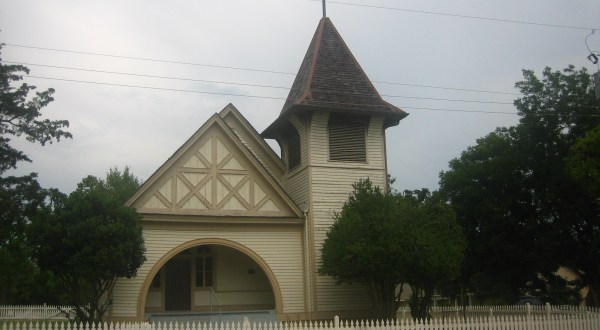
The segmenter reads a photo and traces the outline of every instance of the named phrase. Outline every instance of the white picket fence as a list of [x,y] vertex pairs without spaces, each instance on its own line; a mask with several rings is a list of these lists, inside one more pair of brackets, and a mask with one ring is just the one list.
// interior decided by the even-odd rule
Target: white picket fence
[[6,305],[0,305],[0,320],[64,320],[68,319],[67,314],[71,319],[76,315],[70,306],[49,306],[45,304],[43,305],[14,305],[10,306]]
[[[574,306],[560,306],[545,304],[547,305],[504,305],[482,306],[466,306],[464,312],[461,306],[440,306],[431,308],[431,316],[436,319],[467,318],[519,315],[548,315],[582,313],[588,312],[598,314],[600,313],[600,309],[596,309]],[[28,305],[18,306],[0,305],[0,320],[60,320],[73,319],[75,314],[72,308],[68,306],[51,306],[45,305]],[[410,308],[406,307],[401,307],[397,313],[398,320],[406,320],[411,319]]]
[[[431,310],[432,317],[437,319],[442,318],[486,317],[518,315],[548,315],[567,314],[591,312],[592,313],[600,313],[600,309],[588,308],[582,306],[558,305],[552,305],[548,304],[542,305],[506,305],[466,306],[464,310],[461,306],[443,306],[433,307]],[[401,307],[397,313],[397,318],[401,320],[411,318],[410,307]]]
[[[409,309],[400,309],[397,321],[374,322],[370,321],[341,321],[337,318],[331,321],[307,322],[270,322],[250,324],[246,318],[243,322],[210,323],[103,323],[97,326],[90,326],[61,321],[67,319],[65,312],[73,313],[69,306],[42,306],[0,306],[0,330],[90,330],[94,329],[111,330],[443,330],[490,330],[494,329],[511,330],[600,330],[600,309],[565,306],[532,306],[528,305],[510,306],[467,306],[465,312],[459,307],[436,307],[431,310],[433,318],[425,323],[416,322],[411,319]],[[58,320],[54,322],[46,320]]]
[[250,324],[246,318],[243,322],[215,324],[211,323],[166,323],[162,324],[138,323],[104,323],[92,326],[69,323],[28,322],[20,323],[5,323],[0,326],[0,330],[22,330],[26,329],[37,330],[447,330],[563,330],[600,330],[600,317],[599,313],[586,312],[580,313],[545,315],[519,315],[446,320],[436,319],[423,323],[410,320],[387,322],[357,321],[340,321],[337,317],[332,321],[308,322],[270,322]]

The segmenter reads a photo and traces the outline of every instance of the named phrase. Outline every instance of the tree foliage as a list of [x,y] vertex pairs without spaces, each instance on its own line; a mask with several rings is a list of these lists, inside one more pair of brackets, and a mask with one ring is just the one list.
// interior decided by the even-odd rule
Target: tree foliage
[[587,132],[585,137],[579,138],[572,148],[571,153],[567,161],[568,168],[579,184],[583,185],[587,189],[591,196],[597,200],[600,198],[600,125]]
[[507,303],[513,303],[524,293],[554,296],[562,283],[564,293],[568,288],[554,276],[559,266],[566,266],[577,272],[584,283],[591,286],[592,292],[597,291],[600,261],[598,247],[600,236],[599,209],[589,183],[583,176],[594,163],[594,154],[589,148],[593,142],[593,135],[587,140],[580,140],[600,123],[599,113],[600,105],[594,94],[589,74],[584,70],[576,70],[571,66],[560,72],[545,68],[540,79],[532,71],[523,70],[524,80],[516,84],[523,96],[514,102],[521,117],[518,125],[507,128],[500,128],[477,141],[476,145],[467,149],[459,158],[450,161],[450,169],[440,175],[441,192],[450,202],[456,212],[468,242],[466,256],[462,268],[462,281],[480,294]]
[[333,276],[339,282],[368,284],[373,301],[375,317],[382,318],[388,318],[392,316],[395,310],[395,288],[403,283],[406,276],[407,269],[403,267],[407,262],[407,256],[405,252],[409,249],[408,232],[405,228],[394,196],[384,192],[378,187],[373,186],[370,180],[365,180],[354,184],[354,191],[350,196],[339,214],[334,215],[335,221],[328,233],[322,249],[322,257],[319,273]]
[[104,181],[92,176],[85,177],[78,185],[77,189],[68,196],[55,191],[51,197],[51,205],[32,223],[30,235],[35,246],[34,253],[39,266],[53,274],[64,291],[68,304],[75,306],[78,319],[85,322],[98,322],[102,320],[110,305],[112,290],[118,278],[135,276],[138,268],[143,264],[145,251],[141,227],[138,222],[141,217],[133,208],[125,207],[124,202],[138,189],[140,181],[126,169],[122,172],[112,168]]
[[[25,153],[10,145],[13,138],[22,137],[31,142],[43,145],[65,138],[70,138],[71,134],[63,129],[69,126],[69,121],[41,119],[43,108],[53,101],[53,89],[35,93],[33,97],[29,94],[37,88],[24,83],[16,87],[14,85],[23,79],[23,75],[28,74],[30,70],[20,65],[3,65],[0,57],[0,270],[0,303],[21,303],[29,301],[31,295],[30,288],[37,270],[30,257],[30,252],[25,235],[25,228],[30,219],[45,202],[46,192],[37,182],[35,173],[19,177],[5,174],[8,170],[17,168],[18,161],[32,161]],[[0,52],[4,45],[0,44]]]
[[448,208],[442,205],[438,207],[429,202],[430,196],[426,194],[427,200],[419,200],[412,195],[395,195],[383,191],[374,185],[367,179],[354,184],[354,190],[340,212],[334,216],[334,222],[328,233],[322,249],[322,256],[319,270],[320,274],[333,276],[338,283],[359,283],[368,285],[373,301],[375,318],[394,318],[398,305],[401,292],[396,291],[406,283],[417,293],[414,306],[423,306],[424,313],[415,312],[412,316],[420,318],[426,317],[434,288],[458,273],[462,250],[462,241],[461,234]]
[[42,109],[54,100],[52,96],[54,89],[50,89],[40,92],[36,92],[34,97],[29,97],[30,92],[34,91],[37,87],[22,83],[18,88],[11,85],[22,80],[24,74],[29,74],[29,69],[21,65],[3,65],[0,58],[0,135],[0,156],[0,172],[2,173],[11,168],[16,168],[16,164],[20,161],[31,161],[28,156],[10,145],[11,136],[17,137],[24,136],[29,142],[36,142],[42,145],[65,138],[72,138],[71,134],[62,129],[70,125],[66,120],[39,119],[42,115]]
[[432,195],[426,188],[422,190],[405,191],[397,196],[400,203],[416,210],[416,214],[411,220],[414,230],[411,234],[412,241],[410,250],[407,276],[406,281],[409,285],[412,292],[409,302],[413,318],[421,319],[430,318],[430,309],[433,303],[432,298],[435,290],[439,290],[458,277],[466,243],[465,243],[461,228],[457,224],[455,214],[448,205],[440,200],[439,196],[435,191]]

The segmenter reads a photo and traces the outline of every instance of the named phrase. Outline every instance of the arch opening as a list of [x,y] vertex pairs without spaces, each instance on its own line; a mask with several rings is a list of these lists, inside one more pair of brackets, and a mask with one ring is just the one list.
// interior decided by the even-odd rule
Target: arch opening
[[183,244],[164,255],[152,268],[148,274],[141,289],[138,304],[138,316],[146,318],[149,314],[177,312],[202,313],[221,311],[238,312],[256,310],[274,310],[281,313],[281,294],[273,272],[262,258],[252,250],[238,243],[220,239],[202,239]]

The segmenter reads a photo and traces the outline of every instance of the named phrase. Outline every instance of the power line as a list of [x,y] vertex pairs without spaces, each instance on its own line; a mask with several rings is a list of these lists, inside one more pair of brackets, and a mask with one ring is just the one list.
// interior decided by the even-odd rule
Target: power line
[[496,91],[484,90],[469,89],[457,88],[438,86],[427,85],[411,84],[405,83],[389,82],[372,80],[373,83],[383,84],[400,85],[405,86],[420,87],[438,89],[450,90],[459,91],[473,92],[484,93],[500,94],[511,95],[521,95],[520,93]]
[[[483,20],[507,23],[530,25],[549,27],[568,29],[585,30],[593,30],[597,28],[564,25],[545,23],[535,22],[496,18],[476,16],[457,14],[410,9],[391,7],[372,5],[334,1],[328,1],[328,3],[336,4],[340,5],[362,7],[379,9],[397,11],[407,12],[432,15],[445,16],[459,18]],[[322,0],[309,0],[308,1],[319,2]]]
[[[414,107],[408,106],[400,108],[404,109],[414,109],[434,111],[455,112],[474,113],[497,114],[518,115],[518,113],[514,112],[489,111],[479,110],[450,109],[442,108],[415,107]],[[560,114],[552,113],[543,112],[539,113],[528,113],[528,115],[546,116],[561,117],[596,117],[600,118],[600,114],[596,115],[592,114]]]
[[407,96],[395,95],[391,95],[381,94],[381,96],[385,97],[404,98],[409,99],[430,100],[437,101],[458,102],[473,103],[490,104],[513,105],[513,102],[507,102],[489,101],[475,100],[453,99],[437,98],[425,97]]
[[41,67],[80,71],[98,73],[102,73],[111,74],[141,77],[174,80],[209,83],[224,84],[237,85],[255,87],[269,88],[280,89],[289,89],[289,87],[283,86],[264,85],[221,81],[176,77],[133,73],[113,71],[81,68],[58,66],[53,65],[39,64],[20,62],[8,61],[4,61],[5,63],[25,65],[26,66],[36,66]]
[[263,96],[240,94],[219,92],[201,91],[190,90],[169,88],[156,87],[125,84],[120,84],[103,82],[93,81],[87,81],[71,79],[57,78],[30,75],[26,77],[40,79],[71,82],[100,85],[113,86],[134,88],[149,89],[154,90],[171,91],[192,93],[205,94],[217,95],[232,96],[255,98],[270,99],[285,100],[286,98],[279,97]]
[[[103,70],[99,70],[49,65],[19,62],[9,61],[4,61],[5,63],[44,67],[80,71],[86,72],[101,73],[130,76],[162,79],[210,83],[243,86],[268,88],[285,89],[289,91],[290,87],[242,83],[209,80],[175,77],[142,74]],[[491,104],[499,104],[512,105],[512,102],[504,102],[492,101],[474,100],[454,99],[412,96],[392,95],[381,94],[381,96],[386,97],[412,99],[455,102],[456,102]],[[353,95],[365,95],[367,94],[355,93]],[[330,92],[326,90],[316,90],[322,92]]]
[[[249,71],[254,72],[278,74],[291,75],[296,76],[296,73],[258,69],[218,65],[186,62],[180,61],[145,58],[120,55],[114,55],[80,51],[50,48],[6,43],[6,46],[30,49],[70,53],[93,56],[98,56],[118,58],[134,60],[185,65],[209,67],[225,69]],[[514,95],[521,95],[517,93],[483,90],[459,88],[440,86],[415,84],[372,80],[373,83],[384,84],[408,86],[426,88],[462,91],[469,92]]]
[[41,47],[33,46],[21,45],[5,43],[6,46],[43,50],[50,51],[70,53],[106,57],[117,58],[133,60],[155,62],[184,65],[208,67],[223,69],[239,70],[246,71],[268,73],[288,75],[295,75],[295,73],[248,68],[207,64],[169,60],[157,59],[138,57],[110,54],[88,52]]
[[[242,94],[219,92],[202,91],[157,87],[136,85],[111,83],[58,78],[37,76],[29,75],[28,78],[33,78],[58,81],[74,82],[79,83],[98,85],[115,86],[120,87],[135,88],[155,90],[180,92],[215,95],[230,96],[265,99],[280,100],[289,100],[284,97],[262,96],[258,95]],[[422,107],[404,106],[403,109],[413,109],[434,111],[455,112],[471,113],[494,114],[518,115],[514,112],[491,111],[456,109],[434,108]],[[600,115],[577,115],[575,114],[567,115],[548,113],[539,113],[535,115],[548,116],[577,117],[600,117]],[[375,106],[377,105],[369,105],[348,103],[326,102],[321,102],[326,104],[329,103],[339,105],[359,105],[363,107]]]

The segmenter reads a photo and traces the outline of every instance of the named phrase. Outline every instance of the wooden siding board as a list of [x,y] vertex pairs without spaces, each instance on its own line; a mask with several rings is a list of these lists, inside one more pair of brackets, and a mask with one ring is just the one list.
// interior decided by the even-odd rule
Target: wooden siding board
[[318,112],[313,114],[310,124],[310,151],[311,166],[320,165],[326,165],[328,162],[328,147],[327,128],[327,124],[329,113],[323,112]]
[[305,167],[303,170],[299,171],[291,176],[286,176],[284,179],[284,186],[286,190],[294,202],[302,208],[302,205],[307,203],[309,197],[308,194],[309,181],[308,176],[308,171]]

